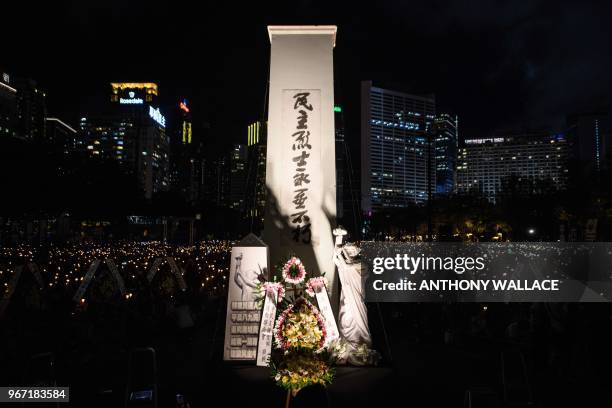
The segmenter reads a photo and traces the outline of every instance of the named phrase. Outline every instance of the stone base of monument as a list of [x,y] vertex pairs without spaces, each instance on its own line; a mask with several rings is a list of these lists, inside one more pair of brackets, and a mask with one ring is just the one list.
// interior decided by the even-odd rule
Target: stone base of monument
[[[316,387],[308,387],[300,391],[296,397],[291,399],[291,408],[306,407],[371,407],[384,402],[393,403],[393,391],[398,389],[392,368],[383,367],[337,367],[335,380],[328,388]],[[286,392],[275,384],[270,377],[270,370],[264,367],[246,366],[233,366],[223,365],[215,374],[213,381],[218,382],[218,390],[227,390],[228,405],[235,406],[241,405],[250,406],[284,407]]]

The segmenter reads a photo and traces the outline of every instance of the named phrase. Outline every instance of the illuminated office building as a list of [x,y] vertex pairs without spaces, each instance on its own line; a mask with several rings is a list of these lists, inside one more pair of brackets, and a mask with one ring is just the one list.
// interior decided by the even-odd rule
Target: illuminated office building
[[436,187],[436,194],[451,194],[454,190],[456,179],[456,169],[458,149],[458,118],[456,115],[440,114],[434,118],[433,130],[435,138]]
[[17,89],[12,85],[9,73],[0,72],[0,138],[9,137],[16,137],[17,135],[16,125],[17,121]]
[[608,112],[597,112],[593,113],[575,114],[567,116],[568,138],[572,146],[571,151],[571,157],[579,162],[587,172],[598,172],[608,167],[608,160],[612,159],[612,136],[610,116]]
[[247,196],[246,192],[247,172],[247,147],[242,144],[235,144],[229,156],[229,207],[241,212],[245,210],[245,204]]
[[130,162],[130,168],[135,165],[136,149],[134,125],[130,120],[119,120],[115,117],[109,117],[82,117],[79,123],[79,134],[75,143],[75,150],[87,153],[93,157],[99,157],[105,159],[112,159],[122,163]]
[[203,167],[203,181],[202,192],[203,200],[209,204],[220,207],[227,207],[229,204],[230,180],[230,175],[227,157],[221,157],[216,160],[205,159]]
[[79,129],[79,136],[76,142],[76,148],[98,157],[117,160],[124,165],[126,170],[135,175],[146,199],[151,199],[155,193],[168,190],[170,185],[169,152],[169,142],[166,132],[166,119],[157,104],[158,88],[155,83],[111,83],[111,104],[105,115],[81,118]]
[[465,147],[459,149],[459,153],[457,169],[457,192],[478,194],[494,203],[509,185],[505,183],[515,176],[516,181],[536,182],[541,181],[548,182],[553,189],[564,189],[567,181],[567,164],[569,149],[566,137],[561,134],[537,133],[523,133],[519,134],[500,135],[488,138],[465,139]]
[[338,223],[352,233],[358,233],[360,228],[359,221],[361,219],[359,182],[353,171],[351,159],[350,149],[345,132],[344,112],[341,105],[335,104],[334,109],[336,169],[336,199],[337,207],[336,211]]
[[361,142],[362,166],[361,170],[362,202],[362,210],[367,214],[385,209],[401,208],[415,204],[421,204],[427,201],[429,190],[435,191],[435,178],[432,174],[435,168],[432,153],[431,129],[435,116],[435,98],[431,96],[420,96],[374,87],[371,81],[363,81],[361,88]]
[[183,196],[187,203],[194,205],[204,199],[204,193],[203,188],[204,184],[205,170],[204,150],[202,132],[205,129],[200,128],[200,135],[194,135],[192,123],[191,108],[186,100],[184,99],[176,104],[179,120],[175,135],[171,141],[171,150],[172,186],[176,190]]
[[335,104],[334,109],[335,141],[336,167],[336,215],[339,220],[342,220],[344,216],[345,169],[347,148],[345,142],[344,118],[341,106]]
[[115,103],[116,107],[114,116],[118,119],[119,128],[128,128],[132,131],[124,141],[126,151],[124,160],[135,172],[144,192],[145,198],[149,199],[156,193],[168,190],[170,185],[169,152],[169,141],[166,131],[166,119],[160,110],[157,102],[158,92],[158,84],[147,82],[122,82],[118,83],[111,83],[111,101]]
[[258,231],[263,227],[263,218],[267,195],[266,182],[266,143],[267,137],[266,128],[266,124],[259,121],[257,121],[247,126],[247,193],[245,209],[246,211],[246,217],[252,221],[253,228]]
[[137,155],[137,168],[140,176],[144,178],[144,184],[145,198],[150,198],[155,193],[168,190],[170,185],[169,164],[169,142],[166,132],[165,118],[158,109],[151,106],[149,108],[149,118],[139,124],[140,128]]
[[182,144],[187,145],[192,143],[192,122],[190,109],[187,103],[187,100],[184,100],[179,103],[180,118],[181,126],[180,124],[181,142]]

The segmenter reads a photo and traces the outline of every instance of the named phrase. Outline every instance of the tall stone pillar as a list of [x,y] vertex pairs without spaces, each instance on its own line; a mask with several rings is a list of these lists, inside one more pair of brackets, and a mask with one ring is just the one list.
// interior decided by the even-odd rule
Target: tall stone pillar
[[336,184],[334,122],[333,65],[333,49],[335,44],[336,26],[268,26],[271,45],[266,180],[268,195],[263,237],[270,250],[270,258],[272,266],[293,254],[301,258],[308,271],[315,274],[324,273],[330,283],[331,302],[336,312],[338,295],[337,275],[333,261],[334,247],[332,229],[335,225],[336,209]]

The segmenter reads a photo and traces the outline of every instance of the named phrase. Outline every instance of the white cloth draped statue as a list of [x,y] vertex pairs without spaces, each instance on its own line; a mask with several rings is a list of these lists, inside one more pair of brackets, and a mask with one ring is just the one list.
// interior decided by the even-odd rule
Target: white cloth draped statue
[[366,277],[362,273],[361,262],[353,262],[353,258],[359,254],[359,248],[351,244],[340,246],[338,240],[342,234],[334,231],[337,239],[334,257],[334,262],[337,266],[341,287],[339,315],[339,331],[346,344],[346,361],[354,365],[365,365],[377,363],[378,354],[370,349],[372,342],[368,324],[368,313],[365,303],[365,292],[364,288]]

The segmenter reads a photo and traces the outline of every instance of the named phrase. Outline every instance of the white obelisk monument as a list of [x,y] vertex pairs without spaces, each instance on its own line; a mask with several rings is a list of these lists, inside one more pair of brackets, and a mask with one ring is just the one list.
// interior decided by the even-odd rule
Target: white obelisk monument
[[272,266],[294,254],[302,259],[311,276],[324,273],[328,280],[332,306],[337,309],[337,276],[333,260],[334,252],[334,238],[332,234],[336,215],[336,186],[333,70],[333,52],[337,28],[333,26],[268,26],[271,45],[266,180],[268,191],[263,237],[270,250],[270,262]]

